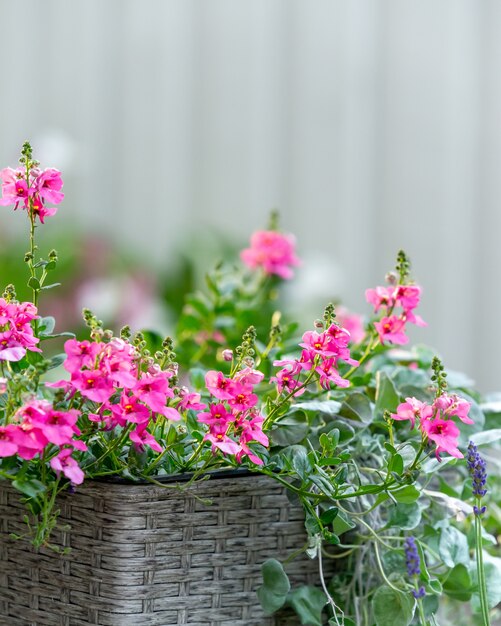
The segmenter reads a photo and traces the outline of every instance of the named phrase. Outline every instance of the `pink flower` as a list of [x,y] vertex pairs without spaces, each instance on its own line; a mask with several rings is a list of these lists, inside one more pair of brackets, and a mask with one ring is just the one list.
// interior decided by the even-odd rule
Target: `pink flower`
[[35,185],[40,197],[44,200],[53,204],[58,204],[64,199],[64,194],[60,191],[63,185],[63,183],[60,172],[53,168],[47,168],[36,178]]
[[212,444],[212,449],[214,453],[218,449],[224,453],[233,455],[238,453],[240,449],[239,445],[227,435],[227,427],[222,423],[217,423],[212,424],[209,432],[204,437],[203,441],[210,441]]
[[126,422],[142,424],[143,423],[148,423],[150,416],[150,410],[136,398],[124,392],[121,396],[118,404],[111,405],[112,414],[119,424],[123,426]]
[[362,316],[348,311],[345,307],[339,306],[336,309],[336,318],[340,325],[348,331],[350,336],[350,341],[356,344],[360,343],[364,338],[366,333],[365,332],[363,320]]
[[471,407],[471,403],[461,398],[455,394],[450,394],[444,393],[435,400],[434,404],[434,408],[442,412],[442,415],[448,417],[458,417],[463,423],[472,424],[475,422],[468,416],[469,411]]
[[[179,419],[180,417],[174,409],[167,411],[166,403],[168,398],[172,398],[174,394],[169,386],[168,379],[173,375],[169,372],[164,371],[160,371],[154,374],[143,374],[141,378],[136,384],[132,390],[135,396],[147,405],[153,412],[162,414],[171,419]],[[171,417],[170,413],[174,411]]]
[[18,451],[19,445],[19,439],[23,437],[23,433],[20,430],[17,425],[11,424],[5,426],[0,426],[0,457],[7,457],[15,455]]
[[443,420],[439,418],[429,420],[423,420],[421,423],[421,428],[423,432],[428,438],[436,444],[436,454],[438,459],[440,451],[444,451],[452,456],[458,458],[463,458],[463,455],[457,447],[460,432],[456,424],[451,420]]
[[65,342],[64,347],[67,356],[63,366],[68,372],[73,373],[85,368],[93,369],[96,361],[97,356],[101,350],[101,343],[85,341],[80,342],[75,339],[71,339]]
[[263,380],[264,376],[263,372],[246,367],[236,373],[234,377],[234,381],[252,385],[258,384]]
[[105,374],[100,370],[85,370],[72,373],[71,385],[81,393],[81,395],[96,402],[107,402],[114,391],[114,387]]
[[207,405],[201,402],[201,395],[197,393],[191,393],[186,388],[182,388],[180,395],[181,395],[181,400],[178,405],[179,408],[183,410],[199,410],[203,409],[207,407]]
[[367,289],[365,293],[366,299],[370,304],[373,304],[375,312],[378,312],[382,307],[391,308],[395,305],[396,299],[395,288],[393,287],[378,286],[374,289]]
[[2,192],[3,196],[0,200],[0,205],[5,206],[15,204],[15,210],[22,201],[23,207],[27,206],[29,197],[32,196],[35,190],[27,184],[24,171],[20,168],[16,170],[9,168],[5,168],[0,171],[0,177],[2,180]]
[[[281,393],[285,390],[289,393],[295,390],[300,384],[296,377],[301,370],[299,367],[299,372],[294,369],[294,367],[286,366],[277,372],[276,376],[271,378],[270,381],[277,383],[278,392]],[[303,388],[293,395],[298,396],[305,392],[305,388]]]
[[42,199],[37,195],[33,197],[32,205],[32,209],[34,214],[40,221],[43,225],[45,222],[45,217],[55,215],[57,212],[57,207],[48,207],[44,205]]
[[40,429],[45,437],[49,442],[59,446],[72,443],[72,439],[75,434],[79,436],[80,432],[76,424],[79,415],[79,411],[72,409],[66,412],[56,411],[51,408],[47,414],[32,419],[32,424]]
[[84,473],[79,466],[76,460],[71,455],[73,450],[69,448],[65,448],[59,452],[57,456],[53,457],[50,461],[50,465],[58,476],[61,471],[73,484],[77,485],[82,483],[84,479]]
[[252,385],[244,385],[234,382],[231,387],[233,395],[228,401],[228,404],[232,407],[233,411],[243,411],[256,405],[258,401],[258,396],[252,392]]
[[251,238],[251,247],[243,250],[240,255],[241,259],[249,268],[254,269],[261,266],[267,275],[277,275],[284,279],[292,279],[293,273],[290,266],[296,266],[300,264],[300,260],[295,254],[295,238],[291,235],[287,235],[274,231],[256,231]]
[[331,388],[331,383],[334,383],[336,386],[344,388],[349,386],[350,384],[349,380],[343,379],[335,368],[335,359],[324,359],[315,369],[319,375],[319,381],[322,387],[327,390]]
[[137,445],[140,451],[144,450],[144,446],[148,446],[153,450],[157,452],[161,452],[164,450],[161,446],[151,434],[144,428],[138,426],[135,430],[131,431],[129,435],[131,441]]
[[379,322],[375,322],[374,325],[379,335],[381,343],[390,342],[394,344],[403,345],[407,344],[409,342],[409,338],[405,334],[405,321],[394,315],[387,317],[383,317]]
[[416,308],[419,304],[421,292],[421,287],[417,285],[398,285],[396,289],[396,304],[401,306],[405,312]]
[[395,420],[410,420],[412,429],[414,429],[416,417],[421,421],[430,419],[434,413],[433,407],[430,406],[425,403],[420,401],[413,397],[407,397],[405,403],[401,403],[397,408],[397,413],[390,416]]
[[216,404],[209,405],[209,412],[201,412],[197,414],[198,421],[205,424],[209,425],[209,427],[216,425],[224,427],[225,431],[229,424],[233,419],[232,413],[228,412],[224,404],[220,403]]
[[241,441],[239,444],[240,448],[236,455],[235,459],[240,464],[244,456],[247,456],[254,464],[258,465],[262,465],[264,464],[263,460],[258,457],[251,449],[246,443]]
[[231,389],[233,382],[231,379],[225,377],[222,372],[214,371],[207,371],[205,378],[205,383],[208,390],[212,395],[221,400],[226,400],[233,397],[233,393]]

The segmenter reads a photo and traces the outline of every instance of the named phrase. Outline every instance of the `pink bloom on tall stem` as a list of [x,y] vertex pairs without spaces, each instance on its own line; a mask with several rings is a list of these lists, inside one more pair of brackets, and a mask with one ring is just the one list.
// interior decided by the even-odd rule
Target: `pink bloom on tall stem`
[[233,382],[231,379],[225,377],[222,372],[214,371],[207,371],[205,378],[205,383],[208,390],[212,395],[221,400],[226,400],[233,397],[233,393],[231,389]]
[[267,275],[277,275],[284,279],[288,279],[292,278],[293,274],[291,267],[299,265],[300,261],[295,252],[295,240],[293,236],[284,234],[274,231],[257,231],[251,237],[251,246],[241,252],[240,256],[242,260],[249,268],[254,269],[261,266]]
[[391,417],[395,420],[399,421],[404,420],[409,420],[411,424],[411,428],[414,429],[416,418],[421,421],[429,419],[433,416],[434,411],[432,407],[425,403],[413,397],[407,397],[406,402],[398,405],[396,414],[392,414]]
[[463,455],[457,447],[460,432],[456,424],[451,420],[445,420],[438,418],[430,420],[423,420],[421,423],[421,428],[423,432],[428,438],[436,444],[436,454],[438,459],[440,451],[444,451],[452,456],[458,458],[463,458]]
[[450,394],[444,393],[435,400],[434,404],[434,408],[442,412],[442,415],[448,417],[457,417],[464,423],[469,424],[473,424],[474,422],[469,416],[468,414],[471,407],[471,403],[461,398],[455,394]]
[[396,304],[395,289],[394,287],[379,286],[374,289],[367,289],[365,293],[367,302],[368,302],[374,306],[374,311],[377,312],[383,307],[390,309]]
[[35,182],[36,188],[40,196],[44,200],[53,204],[58,204],[64,199],[64,194],[60,191],[63,185],[61,174],[57,169],[51,168],[47,168],[37,177]]
[[405,321],[398,317],[393,315],[389,317],[383,317],[379,322],[375,322],[374,325],[379,335],[381,343],[389,342],[394,344],[403,345],[407,344],[409,342],[409,338],[405,334]]
[[357,344],[364,340],[365,334],[364,324],[362,316],[358,314],[350,312],[344,306],[338,306],[336,309],[336,318],[340,325],[349,332],[351,343]]

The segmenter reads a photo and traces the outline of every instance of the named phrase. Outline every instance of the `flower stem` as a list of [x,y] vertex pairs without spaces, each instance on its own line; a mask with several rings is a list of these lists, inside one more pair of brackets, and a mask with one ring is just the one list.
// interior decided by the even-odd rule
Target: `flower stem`
[[[479,513],[475,515],[475,533],[476,539],[475,546],[479,594],[482,619],[483,626],[490,626],[490,622],[488,600],[483,555],[482,525]],[[477,497],[476,503],[479,510],[481,506],[481,499]]]

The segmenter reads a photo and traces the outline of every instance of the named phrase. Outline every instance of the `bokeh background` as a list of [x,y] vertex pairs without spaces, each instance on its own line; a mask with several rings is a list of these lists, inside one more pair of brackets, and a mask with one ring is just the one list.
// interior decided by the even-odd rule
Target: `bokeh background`
[[[58,241],[73,259],[67,294],[78,288],[72,307],[88,306],[114,313],[121,321],[169,328],[173,317],[158,294],[175,294],[227,250],[243,248],[251,232],[266,225],[270,208],[279,208],[283,229],[296,234],[303,264],[289,297],[291,309],[316,317],[328,300],[338,296],[352,309],[368,313],[363,294],[366,287],[380,284],[402,246],[412,258],[415,278],[425,287],[421,313],[430,326],[414,333],[414,338],[437,348],[450,368],[468,372],[483,390],[501,390],[501,332],[498,321],[501,308],[501,173],[501,4],[496,0],[360,0],[88,0],[79,3],[60,0],[0,0],[1,32],[0,165],[15,164],[22,142],[29,137],[42,164],[56,166],[64,173],[66,198],[56,218],[49,218],[43,232],[51,248]],[[3,207],[0,225],[0,284],[10,281],[14,243],[27,224],[20,216]],[[67,301],[58,304],[62,317],[69,312]]]

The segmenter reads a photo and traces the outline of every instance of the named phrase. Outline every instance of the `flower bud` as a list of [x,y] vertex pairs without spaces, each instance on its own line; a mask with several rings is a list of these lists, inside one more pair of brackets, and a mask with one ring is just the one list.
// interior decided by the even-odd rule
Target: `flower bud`
[[395,272],[388,272],[385,277],[386,282],[391,285],[396,285],[398,281],[398,278]]
[[225,349],[224,351],[223,349],[222,355],[223,359],[228,362],[232,361],[233,357],[233,351],[230,349]]

